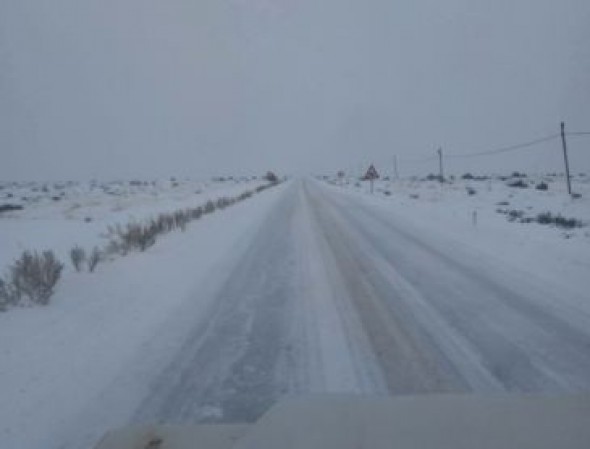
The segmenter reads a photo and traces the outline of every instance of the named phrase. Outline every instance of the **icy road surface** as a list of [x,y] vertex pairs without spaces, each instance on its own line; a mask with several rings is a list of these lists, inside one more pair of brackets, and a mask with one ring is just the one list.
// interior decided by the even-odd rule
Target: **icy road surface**
[[443,248],[412,232],[358,200],[328,190],[313,182],[300,182],[287,189],[225,285],[218,292],[208,313],[197,322],[171,363],[158,374],[151,387],[152,394],[143,401],[136,414],[136,421],[192,422],[197,421],[253,421],[283,395],[316,392],[353,392],[388,394],[485,391],[548,392],[586,390],[590,388],[590,329],[588,315],[569,309],[549,289],[532,286],[498,267],[488,266],[484,260],[469,259],[456,248]]
[[[202,288],[193,302],[169,314],[160,330],[131,357],[100,395],[91,399],[75,420],[55,425],[64,431],[44,441],[60,440],[59,448],[78,448],[93,444],[106,427],[148,422],[188,423],[203,422],[252,422],[283,396],[326,392],[353,392],[382,395],[423,394],[438,392],[590,392],[590,313],[584,298],[518,269],[506,266],[444,238],[422,232],[403,217],[405,212],[381,208],[361,197],[342,192],[311,180],[293,181],[264,195],[275,196],[269,207],[255,210],[261,214],[256,230],[235,257],[228,253],[228,272],[223,281]],[[190,234],[177,236],[190,246]]]

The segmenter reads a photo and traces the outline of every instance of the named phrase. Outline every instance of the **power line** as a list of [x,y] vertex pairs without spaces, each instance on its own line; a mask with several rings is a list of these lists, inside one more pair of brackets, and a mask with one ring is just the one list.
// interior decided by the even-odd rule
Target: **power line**
[[[472,153],[445,154],[445,157],[452,158],[467,158],[491,155],[520,150],[532,147],[542,143],[554,140],[560,138],[560,133],[556,133],[544,137],[504,147],[501,147],[489,150]],[[397,160],[403,163],[418,164],[432,161],[438,158],[438,155],[427,156],[427,157],[412,159],[399,159]],[[581,131],[577,132],[568,132],[564,134],[567,136],[590,136],[590,131]]]
[[513,151],[531,147],[536,145],[556,139],[561,135],[559,134],[554,134],[547,136],[533,140],[513,145],[474,153],[452,154],[445,155],[446,157],[453,158],[465,158],[481,156],[489,155]]
[[421,158],[413,159],[401,159],[400,161],[404,163],[421,163],[430,161],[438,158],[437,154],[433,156],[430,156]]

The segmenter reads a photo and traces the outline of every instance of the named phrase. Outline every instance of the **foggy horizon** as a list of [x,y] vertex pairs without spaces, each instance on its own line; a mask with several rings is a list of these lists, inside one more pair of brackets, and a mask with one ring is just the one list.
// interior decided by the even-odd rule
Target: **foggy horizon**
[[[257,0],[198,1],[112,0],[98,2],[6,0],[0,6],[0,180],[62,180],[245,175],[262,174],[267,170],[294,175],[344,171],[356,174],[373,162],[381,173],[389,176],[396,154],[401,176],[437,172],[438,161],[411,162],[433,156],[439,146],[448,154],[474,153],[508,146],[558,133],[560,121],[565,121],[568,131],[590,131],[590,3],[584,0],[548,1],[453,1],[387,2]],[[564,172],[560,139],[553,140],[534,147],[493,156],[444,160],[448,174],[519,171],[534,172]],[[572,174],[590,171],[590,137],[568,137]]]

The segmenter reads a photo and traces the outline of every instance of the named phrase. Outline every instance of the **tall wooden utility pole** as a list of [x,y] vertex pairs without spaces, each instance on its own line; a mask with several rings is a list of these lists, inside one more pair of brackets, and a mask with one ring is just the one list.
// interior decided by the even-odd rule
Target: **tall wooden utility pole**
[[442,184],[444,182],[443,163],[442,152],[442,148],[438,148],[437,152],[439,156],[439,179]]
[[572,194],[571,187],[571,182],[570,178],[569,165],[567,151],[567,147],[565,135],[565,123],[561,121],[561,134],[563,150],[565,165],[566,175],[568,194],[570,195]]

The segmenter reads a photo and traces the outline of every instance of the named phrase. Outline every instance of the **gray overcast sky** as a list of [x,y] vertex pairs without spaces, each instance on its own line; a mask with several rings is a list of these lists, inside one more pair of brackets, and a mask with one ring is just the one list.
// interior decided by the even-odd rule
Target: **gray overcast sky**
[[[480,151],[554,133],[563,119],[571,130],[590,131],[590,1],[586,0],[136,0],[0,0],[0,179],[68,179],[258,173],[271,167],[284,174],[356,169],[374,160],[383,171],[390,170],[393,153],[404,159],[427,157],[441,144],[448,154]],[[530,170],[562,170],[558,140],[537,148],[500,156],[448,161],[449,171]],[[590,138],[570,139],[573,169],[590,171]],[[400,161],[401,173],[435,171],[435,163],[417,164]]]

